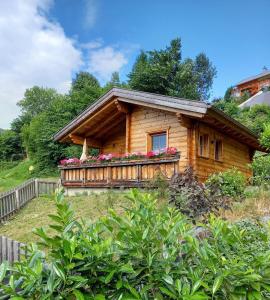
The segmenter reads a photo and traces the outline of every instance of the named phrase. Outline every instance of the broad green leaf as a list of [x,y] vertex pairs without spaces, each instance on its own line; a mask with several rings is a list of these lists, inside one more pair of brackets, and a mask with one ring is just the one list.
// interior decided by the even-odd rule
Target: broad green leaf
[[223,282],[223,277],[221,276],[219,276],[215,278],[212,290],[212,293],[215,294],[222,284]]
[[74,296],[75,294],[76,300],[84,300],[85,298],[83,294],[78,290],[74,290],[73,292]]
[[104,295],[100,294],[99,294],[95,296],[94,299],[95,300],[105,300],[106,299]]
[[114,274],[115,274],[116,271],[114,270],[115,271],[111,271],[105,278],[105,284],[108,284],[111,280],[112,279]]
[[159,287],[160,291],[166,295],[174,299],[178,299],[177,298],[171,291],[164,287]]
[[6,275],[7,268],[8,264],[7,261],[6,261],[2,263],[0,267],[0,282],[2,282]]

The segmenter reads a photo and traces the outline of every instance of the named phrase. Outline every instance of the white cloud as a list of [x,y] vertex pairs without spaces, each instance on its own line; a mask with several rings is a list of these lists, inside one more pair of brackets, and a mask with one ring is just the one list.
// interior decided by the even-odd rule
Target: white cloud
[[18,109],[15,103],[22,98],[26,88],[32,87],[34,85],[45,86],[55,88],[61,92],[66,92],[70,85],[72,74],[79,69],[82,64],[81,55],[81,51],[76,48],[73,40],[67,37],[60,25],[48,20],[46,14],[53,2],[50,0],[11,0],[7,1],[0,1],[0,104],[0,127],[7,127],[12,119],[18,115]]
[[125,55],[125,50],[119,50],[111,46],[106,46],[95,49],[90,50],[89,52],[88,71],[93,74],[97,76],[101,81],[105,81],[109,80],[113,72],[119,72],[123,66],[127,64],[128,61]]
[[96,0],[85,0],[85,16],[83,22],[85,23],[83,24],[86,29],[90,29],[95,25],[97,16],[97,4]]

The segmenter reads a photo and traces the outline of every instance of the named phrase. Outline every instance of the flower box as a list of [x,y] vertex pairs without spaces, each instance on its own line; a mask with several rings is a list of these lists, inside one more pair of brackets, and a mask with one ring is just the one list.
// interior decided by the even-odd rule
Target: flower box
[[115,162],[118,163],[135,162],[142,161],[146,161],[150,160],[157,161],[167,158],[172,158],[178,155],[177,149],[173,147],[170,147],[160,151],[149,151],[148,153],[144,154],[140,152],[128,153],[123,155],[117,154],[102,154],[96,157],[90,157],[87,159],[82,161],[77,158],[73,158],[65,159],[60,161],[60,166],[64,167],[65,166],[82,166],[93,165],[93,164],[97,165],[111,163]]

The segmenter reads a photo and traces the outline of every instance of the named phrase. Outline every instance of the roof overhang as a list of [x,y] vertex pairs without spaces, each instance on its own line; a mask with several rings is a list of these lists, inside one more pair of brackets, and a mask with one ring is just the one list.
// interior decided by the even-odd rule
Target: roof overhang
[[87,138],[97,143],[100,142],[95,140],[98,134],[103,135],[101,128],[105,128],[109,124],[113,124],[117,127],[124,119],[130,105],[136,105],[158,109],[174,113],[183,115],[191,119],[200,120],[213,126],[217,129],[227,133],[253,148],[265,152],[267,151],[259,144],[257,136],[245,126],[233,119],[216,108],[201,101],[197,101],[149,93],[130,90],[119,88],[113,88],[105,94],[53,136],[55,141],[65,142],[70,141],[74,142],[78,133],[84,128],[88,130]]

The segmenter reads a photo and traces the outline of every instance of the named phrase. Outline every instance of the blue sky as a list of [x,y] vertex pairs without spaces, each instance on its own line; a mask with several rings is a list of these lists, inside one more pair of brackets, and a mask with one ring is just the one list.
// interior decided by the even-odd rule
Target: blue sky
[[181,37],[183,48],[183,57],[194,57],[200,52],[205,52],[216,67],[218,73],[213,86],[212,97],[223,96],[226,88],[244,78],[261,72],[263,66],[270,68],[270,20],[269,16],[270,0],[228,0],[224,1],[204,0],[148,0],[143,1],[103,0],[12,0],[8,1],[0,1],[0,27],[0,127],[8,128],[11,120],[20,113],[15,103],[22,98],[24,90],[34,85],[38,85],[56,88],[59,92],[66,92],[75,73],[83,69],[95,74],[103,84],[113,71],[119,71],[123,81],[129,72],[140,49],[148,50],[164,48],[175,37]]
[[[270,6],[270,0],[262,0],[254,1],[250,0],[222,1],[205,0],[137,1],[88,1],[88,8],[85,1],[71,0],[58,0],[52,11],[52,16],[60,22],[68,36],[73,36],[83,43],[102,38],[105,44],[113,45],[113,44],[128,48],[133,46],[134,50],[128,57],[128,64],[120,71],[123,78],[129,71],[134,61],[136,50],[143,49],[149,50],[163,48],[175,37],[181,37],[183,45],[183,55],[193,57],[200,52],[205,52],[217,68],[218,74],[213,87],[213,96],[222,96],[226,88],[246,77],[260,72],[264,64],[270,68],[270,20],[269,16]],[[90,24],[87,24],[87,12],[92,11]]]

